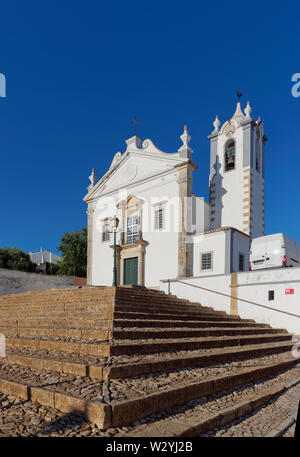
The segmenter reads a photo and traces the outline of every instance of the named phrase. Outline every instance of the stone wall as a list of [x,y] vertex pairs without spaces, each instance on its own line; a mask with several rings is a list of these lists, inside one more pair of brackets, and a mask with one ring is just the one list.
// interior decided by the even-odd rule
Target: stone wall
[[54,288],[62,288],[77,285],[84,285],[86,282],[85,278],[77,278],[74,276],[66,276],[60,275],[54,276],[35,273],[28,273],[19,271],[4,269],[0,268],[0,295],[7,294],[11,294],[33,290],[38,290]]

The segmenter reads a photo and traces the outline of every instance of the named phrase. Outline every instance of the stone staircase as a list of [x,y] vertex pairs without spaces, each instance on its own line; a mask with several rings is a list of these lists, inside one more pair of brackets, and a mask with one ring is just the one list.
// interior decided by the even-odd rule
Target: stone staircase
[[[0,333],[6,336],[6,357],[0,359],[0,392],[67,413],[78,412],[84,415],[101,429],[117,428],[119,434],[155,436],[160,432],[165,436],[175,436],[186,433],[197,434],[200,430],[191,432],[193,426],[178,429],[178,420],[164,421],[163,432],[160,422],[161,417],[169,417],[173,408],[190,408],[190,403],[215,395],[226,395],[231,390],[247,389],[248,384],[260,386],[260,401],[267,401],[266,386],[272,385],[273,392],[278,378],[278,392],[282,389],[283,375],[297,383],[300,378],[296,365],[300,361],[291,355],[292,336],[283,329],[274,329],[269,326],[218,311],[158,291],[137,287],[86,287],[30,292],[0,297]],[[239,411],[238,402],[232,406]]]

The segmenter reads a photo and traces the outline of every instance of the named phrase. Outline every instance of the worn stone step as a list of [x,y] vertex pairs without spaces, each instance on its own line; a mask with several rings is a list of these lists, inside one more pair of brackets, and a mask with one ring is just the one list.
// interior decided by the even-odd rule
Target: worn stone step
[[[277,392],[277,395],[273,395],[260,407],[252,410],[250,414],[242,411],[237,420],[233,417],[228,416],[228,420],[217,424],[212,430],[210,427],[206,430],[198,432],[196,436],[203,437],[207,436],[214,437],[225,437],[229,436],[233,438],[246,436],[253,437],[284,437],[287,430],[291,425],[296,423],[297,417],[300,394],[300,377],[298,372],[298,378],[290,380],[289,382],[283,384],[281,392]],[[271,392],[276,390],[276,383]],[[294,436],[294,433],[289,436]],[[295,432],[295,426],[293,431]]]
[[109,301],[115,296],[114,292],[109,292],[107,293],[103,291],[95,294],[90,294],[85,292],[81,293],[79,289],[69,294],[62,293],[58,295],[46,295],[42,293],[44,291],[36,291],[35,296],[31,296],[26,294],[22,294],[4,295],[0,296],[0,309],[4,306],[8,305],[13,307],[17,307],[24,304],[31,304],[33,305],[42,303],[53,304],[57,304],[66,302],[73,303],[71,302],[78,303],[81,301]]
[[[178,319],[178,313],[166,313],[162,314],[158,312],[154,313],[149,313],[145,311],[138,311],[134,312],[134,311],[127,312],[123,311],[115,311],[114,316],[115,319],[138,319],[167,320],[165,321],[171,320]],[[180,313],[180,320],[193,321],[209,321],[213,320],[217,322],[217,321],[254,322],[254,320],[248,319],[242,319],[238,316],[231,316],[227,315],[223,316],[216,316],[213,314],[207,314],[199,316],[191,316]]]
[[173,388],[160,390],[155,393],[151,393],[146,395],[116,403],[112,407],[112,426],[117,427],[127,425],[156,413],[175,406],[182,405],[189,401],[220,392],[268,377],[273,376],[283,370],[289,369],[300,361],[292,357],[287,357],[278,362],[266,365],[238,369],[222,376],[209,377],[202,381],[189,384],[177,385]]
[[105,311],[114,311],[114,304],[100,303],[97,302],[93,303],[89,301],[85,304],[80,303],[76,304],[71,304],[67,303],[59,304],[41,304],[33,306],[31,305],[25,305],[14,308],[10,306],[6,306],[4,309],[0,310],[1,315],[8,314],[13,314],[11,315],[19,314],[27,312],[32,313],[38,313],[43,312],[46,314],[51,314],[51,312],[57,313],[77,311],[83,312],[90,311],[94,312]]
[[169,300],[165,298],[147,299],[135,297],[131,299],[123,297],[125,298],[120,298],[115,300],[115,304],[118,306],[135,306],[136,304],[142,306],[151,306],[155,307],[160,306],[164,308],[168,307],[172,307],[178,310],[182,310],[187,309],[192,311],[197,309],[214,311],[213,307],[204,306],[199,303],[195,304],[191,303],[186,300],[182,300],[176,299]]
[[6,337],[6,346],[14,348],[24,348],[46,350],[53,350],[105,357],[113,355],[132,354],[148,354],[160,352],[167,352],[193,350],[205,348],[212,348],[251,344],[285,341],[291,340],[292,336],[288,334],[264,334],[252,335],[222,336],[198,338],[197,337],[181,339],[169,339],[120,340],[109,341],[99,340],[85,340],[72,338],[68,339],[61,337]]
[[140,339],[150,339],[193,338],[216,336],[250,335],[255,335],[262,334],[262,330],[265,335],[270,334],[281,334],[285,332],[285,329],[263,328],[255,328],[251,327],[249,328],[245,327],[231,328],[229,326],[225,328],[185,329],[186,330],[176,329],[169,330],[163,329],[152,329],[130,330],[132,329],[115,330],[112,332],[113,338],[122,340],[127,339],[131,339],[135,340]]
[[226,327],[230,327],[234,328],[241,327],[266,328],[270,328],[269,324],[261,324],[254,322],[245,322],[240,320],[236,321],[235,320],[229,321],[219,321],[211,320],[205,321],[201,320],[195,321],[186,321],[179,319],[175,320],[175,319],[167,321],[165,320],[155,320],[121,319],[114,319],[114,328],[116,329],[136,327],[148,328],[152,327],[165,328],[196,328],[217,327],[221,328]]
[[141,340],[137,342],[134,340],[123,340],[115,341],[111,348],[111,355],[134,354],[147,354],[161,352],[167,352],[193,350],[208,348],[227,347],[241,345],[256,344],[272,342],[288,341],[292,339],[292,335],[284,333],[285,334],[273,334],[267,335],[263,334],[257,335],[212,337],[175,340],[176,339],[159,341],[157,340]]
[[[43,376],[30,370],[22,369],[23,373],[23,377],[15,379],[13,375],[0,374],[0,392],[11,396],[15,396],[21,398],[26,401],[30,401],[44,406],[48,406],[59,411],[67,413],[75,412],[82,415],[101,429],[108,429],[111,425],[111,405],[97,400],[91,401],[83,395],[77,394],[73,395],[70,386],[75,386],[76,378],[68,376],[61,381],[56,383],[47,383],[47,375],[54,376],[51,373],[43,372]],[[83,378],[87,387],[91,384],[90,378]]]
[[[211,375],[200,381],[177,383],[171,388],[162,387],[158,389],[154,388],[141,391],[126,388],[120,389],[121,384],[113,380],[108,384],[104,382],[95,383],[89,377],[82,377],[78,386],[75,378],[67,374],[56,375],[54,381],[51,373],[37,371],[0,364],[0,391],[12,395],[16,395],[26,400],[35,401],[40,404],[50,406],[62,411],[80,410],[84,413],[92,409],[93,413],[87,416],[101,428],[124,426],[157,412],[209,395],[274,375],[282,370],[286,370],[298,363],[299,359],[287,357],[279,360],[275,363],[261,363],[255,364],[250,367],[234,368],[225,374],[217,375]],[[101,401],[97,400],[101,396]]]
[[[127,429],[114,436],[130,438],[137,437],[154,437],[158,438],[167,437],[180,437],[213,436],[215,433],[206,433],[214,430],[218,427],[224,427],[225,431],[233,421],[241,420],[249,416],[253,417],[271,402],[278,399],[284,394],[299,385],[300,379],[300,370],[296,368],[292,368],[284,373],[277,374],[261,381],[248,384],[239,389],[238,395],[234,395],[231,390],[223,392],[223,395],[219,395],[218,402],[214,401],[214,396],[207,396],[204,401],[200,399],[187,403],[184,408],[180,407],[175,407],[170,410],[161,412],[154,421],[142,421],[145,423],[136,423]],[[266,436],[266,430],[270,430],[273,425],[269,421],[269,417],[262,423],[261,418],[256,420],[259,429],[259,434],[253,434],[252,428],[247,435],[248,437],[259,436]]]
[[119,303],[115,304],[114,311],[130,311],[143,312],[146,308],[147,312],[150,312],[168,313],[172,312],[178,313],[182,313],[186,315],[206,315],[206,314],[219,316],[226,315],[225,311],[220,311],[209,309],[202,307],[190,309],[191,308],[185,307],[179,309],[173,306],[167,306],[153,305],[149,304],[147,306],[138,302],[131,304],[125,303],[121,306]]
[[160,308],[155,309],[138,307],[134,308],[135,307],[126,307],[120,308],[116,307],[114,311],[115,317],[119,313],[123,313],[123,315],[129,313],[133,313],[137,315],[141,314],[150,316],[153,315],[161,315],[162,317],[165,315],[180,316],[180,318],[184,317],[190,317],[191,319],[195,318],[200,321],[202,317],[219,318],[224,319],[229,318],[234,319],[233,316],[229,316],[224,312],[201,312],[203,311],[191,312],[185,311],[177,312],[171,309],[158,309]]
[[[109,300],[100,298],[91,298],[88,297],[84,298],[75,298],[71,300],[64,299],[52,301],[40,299],[36,301],[21,301],[15,304],[10,304],[0,305],[1,311],[7,307],[14,311],[22,311],[26,309],[36,310],[37,309],[50,307],[54,309],[59,309],[63,307],[84,308],[89,305],[94,306],[96,305],[107,306],[114,304],[114,302],[110,297]],[[173,308],[179,311],[185,309],[193,311],[198,309],[214,311],[213,308],[200,306],[200,304],[196,305],[191,305],[178,303],[177,300],[167,301],[162,299],[154,301],[149,301],[149,306],[167,308]],[[142,307],[145,302],[139,299],[131,300],[119,301],[115,304],[119,306],[133,306],[137,305]]]
[[52,318],[42,318],[34,319],[36,318],[26,319],[0,319],[0,326],[5,327],[28,327],[32,328],[36,327],[55,328],[59,329],[63,328],[68,329],[86,329],[90,328],[94,329],[113,330],[113,319],[86,319],[85,317],[77,319],[71,318],[67,318],[63,317],[61,318],[54,319]]
[[89,377],[96,380],[104,380],[108,378],[109,368],[105,367],[106,358],[103,358],[103,365],[99,364],[95,365],[76,361],[76,360],[72,359],[72,353],[62,353],[59,357],[51,355],[51,350],[48,356],[49,357],[36,355],[25,355],[21,350],[12,352],[12,353],[8,350],[5,357],[3,358],[2,363],[8,363],[36,370],[45,370],[49,372],[60,373],[66,373],[71,375]]
[[[30,336],[35,337],[56,337],[75,338],[85,340],[132,339],[136,340],[141,339],[158,339],[206,337],[213,336],[253,335],[262,333],[262,328],[248,327],[229,327],[216,328],[212,327],[200,329],[188,328],[177,328],[173,327],[172,330],[155,328],[148,328],[133,330],[131,328],[127,329],[107,331],[108,330],[76,328],[60,328],[38,327],[0,327],[0,331],[3,335],[17,338]],[[284,329],[263,328],[265,334],[284,333]]]
[[[41,294],[37,295],[35,299],[28,299],[22,294],[16,294],[14,301],[10,300],[11,296],[5,296],[4,300],[0,296],[0,309],[2,309],[9,305],[11,309],[16,310],[18,309],[22,310],[26,307],[38,308],[42,306],[51,306],[76,305],[97,304],[112,304],[111,300],[112,294],[96,296],[89,295],[85,296],[83,295],[79,296],[77,291],[73,297],[67,296],[59,296],[56,298],[48,299],[44,297]],[[175,297],[170,299],[169,296],[161,295],[160,297],[153,299],[148,297],[138,296],[128,299],[124,297],[120,299],[116,299],[116,304],[125,305],[123,304],[134,305],[141,303],[152,304],[153,306],[170,307],[174,306],[178,311],[185,308],[191,310],[200,308],[204,310],[214,310],[210,307],[204,307],[199,304],[193,303],[186,300],[180,300]]]
[[[63,307],[52,307],[44,306],[37,309],[31,309],[30,307],[26,307],[22,310],[13,310],[8,307],[0,313],[2,318],[12,318],[17,316],[20,318],[24,317],[28,318],[36,316],[40,316],[51,317],[52,314],[58,315],[61,314],[71,315],[72,312],[80,312],[82,315],[86,312],[93,312],[91,313],[100,312],[108,312],[113,313],[113,305],[104,305],[101,309],[99,305],[94,306],[96,307],[69,307],[61,306]],[[97,310],[96,306],[98,306]]]
[[243,360],[254,357],[264,356],[270,354],[278,354],[283,352],[290,351],[293,346],[293,342],[271,343],[270,344],[252,345],[242,347],[236,346],[229,349],[216,349],[208,351],[201,351],[193,355],[189,354],[178,356],[171,353],[160,356],[157,354],[153,358],[141,362],[117,361],[108,366],[106,357],[99,361],[93,357],[85,356],[86,358],[80,362],[72,353],[61,353],[57,355],[48,351],[47,355],[41,355],[39,351],[32,350],[30,354],[26,354],[21,350],[8,350],[5,357],[1,362],[14,364],[33,369],[44,370],[56,372],[72,374],[78,376],[90,376],[92,379],[101,380],[125,378],[145,374],[176,370],[204,366],[209,366],[217,363],[226,362],[230,360]]
[[82,316],[86,316],[92,318],[97,318],[108,319],[113,317],[113,309],[109,310],[93,308],[89,307],[88,309],[82,310],[73,309],[67,310],[62,309],[58,311],[52,310],[41,310],[33,312],[29,310],[22,312],[5,312],[1,313],[2,318],[26,319],[37,318],[62,318],[60,317],[70,318],[74,317],[78,318],[82,318]]
[[[13,307],[28,305],[36,306],[42,303],[50,305],[69,303],[77,303],[98,302],[102,300],[106,301],[115,295],[111,292],[106,293],[104,290],[91,293],[91,292],[76,290],[69,293],[64,293],[64,289],[60,294],[46,294],[41,291],[35,291],[38,293],[31,295],[27,293],[2,296],[0,298],[0,309],[3,304]],[[116,294],[116,301],[122,303],[126,302],[126,301],[134,303],[141,300],[145,303],[149,303],[165,305],[188,306],[196,305],[198,307],[202,305],[196,304],[183,299],[179,299],[175,296],[167,295],[162,292],[159,294],[149,294],[149,292],[140,294],[136,293],[128,295],[123,290],[120,295]]]
[[[81,319],[83,314],[87,320],[113,321],[113,314],[109,313],[79,313],[73,312],[75,313],[54,313],[50,315],[38,314],[34,314],[34,320],[44,321],[43,320],[47,321],[53,319],[62,320]],[[28,315],[24,314],[14,316],[14,319],[18,321],[31,320],[33,315],[29,313]],[[11,316],[5,316],[4,319],[11,319]],[[9,322],[8,325],[3,326],[11,326]],[[1,325],[3,322],[1,319]]]
[[77,319],[73,318],[67,318],[63,317],[54,319],[46,317],[37,319],[33,318],[30,319],[0,318],[0,327],[10,327],[14,328],[31,327],[57,328],[76,329],[85,329],[89,328],[107,330],[112,330],[113,326],[117,329],[134,327],[149,328],[153,327],[164,328],[188,328],[225,327],[243,327],[266,328],[270,328],[269,324],[260,324],[253,322],[249,322],[241,320],[230,320],[228,319],[219,321],[217,320],[198,320],[192,321],[180,319],[176,315],[174,319],[167,320],[157,319],[134,319],[135,315],[130,319],[105,319],[93,318],[95,319],[81,318]]
[[111,355],[111,345],[106,341],[90,341],[78,339],[74,339],[71,341],[67,341],[63,338],[55,338],[46,337],[42,338],[24,337],[12,338],[14,337],[6,337],[6,346],[14,348],[27,348],[36,349],[55,350],[65,352],[69,352],[90,355],[94,355],[103,357],[107,357]]
[[[150,310],[137,311],[131,310],[128,313],[128,310],[118,311],[115,312],[111,311],[106,311],[97,306],[91,307],[83,311],[74,309],[57,311],[43,310],[35,313],[28,311],[12,313],[12,312],[1,313],[2,318],[7,319],[12,318],[20,320],[20,319],[40,318],[64,318],[81,318],[83,315],[87,318],[97,318],[108,319],[113,317],[131,317],[135,315],[139,318],[157,318],[164,319],[170,316],[172,318],[178,318],[178,314],[171,310],[159,310],[155,313]],[[209,313],[180,313],[180,319],[187,320],[232,320],[239,320],[223,314],[217,315]],[[252,320],[243,320],[243,322],[248,322],[246,321],[255,322]]]
[[21,308],[25,306],[30,306],[34,307],[39,306],[63,306],[64,304],[77,305],[91,303],[96,303],[110,304],[114,302],[114,298],[112,294],[105,296],[86,296],[74,295],[74,297],[59,297],[51,299],[45,298],[42,296],[30,300],[26,299],[22,296],[13,302],[11,304],[8,299],[3,300],[3,296],[0,296],[0,310],[7,305],[13,309]]
[[85,339],[102,340],[108,340],[111,336],[111,332],[104,330],[88,329],[60,328],[22,327],[18,327],[14,328],[10,327],[0,327],[0,333],[6,336],[16,337],[37,336],[37,337],[41,336],[52,337],[50,336],[58,337],[75,338],[85,340]]
[[209,366],[218,363],[223,363],[234,360],[247,360],[256,357],[265,356],[271,354],[278,354],[284,352],[291,351],[294,343],[290,341],[284,342],[264,344],[258,344],[239,346],[235,346],[228,348],[205,350],[199,352],[195,351],[194,354],[188,353],[178,356],[171,353],[165,354],[160,358],[158,353],[155,358],[136,362],[114,362],[111,367],[106,368],[108,379],[124,378],[143,375],[153,373],[171,371],[203,366]]

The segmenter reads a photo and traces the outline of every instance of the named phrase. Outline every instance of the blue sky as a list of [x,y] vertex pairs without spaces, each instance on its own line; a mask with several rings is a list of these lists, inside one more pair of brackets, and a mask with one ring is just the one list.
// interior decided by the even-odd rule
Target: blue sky
[[11,1],[1,5],[1,39],[0,70],[7,78],[7,98],[0,98],[0,184],[1,206],[0,246],[17,246],[25,250],[38,251],[40,246],[55,251],[61,237],[66,231],[79,229],[86,224],[86,206],[82,200],[89,182],[88,177],[93,166],[99,178],[107,170],[115,153],[126,150],[124,140],[132,135],[131,121],[134,115],[140,120],[137,130],[140,137],[153,139],[162,150],[175,153],[181,143],[179,137],[186,122],[192,137],[193,159],[200,166],[194,177],[194,192],[208,198],[209,145],[208,138],[216,113],[223,122],[233,114],[236,102],[235,91],[239,87],[244,94],[243,104],[249,99],[253,108],[252,117],[262,116],[268,138],[266,149],[266,233],[282,231],[300,242],[299,184],[300,150],[299,144],[300,99],[291,96],[292,75],[300,71],[300,5],[295,2],[285,2],[280,5],[264,1],[258,3],[232,2],[166,1],[137,2],[63,1]]

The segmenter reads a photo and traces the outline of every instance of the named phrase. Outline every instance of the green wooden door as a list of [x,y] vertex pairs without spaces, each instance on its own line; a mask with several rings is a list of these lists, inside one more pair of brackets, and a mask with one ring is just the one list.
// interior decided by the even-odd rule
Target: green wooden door
[[138,257],[133,257],[135,258],[129,258],[124,260],[124,284],[128,284],[137,285],[138,283]]

